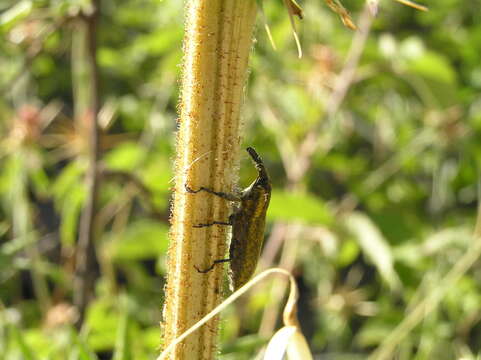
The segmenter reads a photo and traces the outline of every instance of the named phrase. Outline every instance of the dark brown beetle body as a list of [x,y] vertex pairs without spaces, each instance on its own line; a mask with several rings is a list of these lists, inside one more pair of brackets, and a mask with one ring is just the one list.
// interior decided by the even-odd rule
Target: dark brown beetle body
[[220,192],[216,192],[203,187],[197,190],[192,190],[186,186],[187,191],[191,193],[196,193],[200,191],[205,191],[231,201],[238,203],[228,222],[213,221],[212,223],[195,225],[195,227],[201,227],[216,225],[228,225],[232,226],[232,236],[229,251],[229,259],[223,259],[217,260],[208,268],[204,270],[197,270],[203,273],[210,271],[216,264],[229,261],[230,263],[230,273],[231,287],[235,290],[239,288],[247,282],[255,271],[262,248],[264,237],[266,214],[270,199],[271,191],[271,187],[270,180],[262,161],[254,149],[250,147],[246,149],[252,158],[258,171],[258,176],[254,182],[247,188],[243,190],[240,196]]
[[231,220],[233,228],[232,233],[232,237],[229,251],[230,265],[230,276],[233,288],[237,289],[246,283],[251,277],[255,271],[262,248],[264,237],[266,214],[270,199],[271,191],[271,187],[269,178],[261,160],[252,148],[248,148],[247,150],[253,159],[258,171],[258,176],[254,182],[242,192],[241,197],[240,205],[236,212],[231,216]]

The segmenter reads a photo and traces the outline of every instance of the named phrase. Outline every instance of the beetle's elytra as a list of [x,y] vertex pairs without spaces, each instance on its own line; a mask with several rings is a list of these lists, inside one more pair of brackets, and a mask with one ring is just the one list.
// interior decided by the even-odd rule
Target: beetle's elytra
[[237,203],[235,207],[234,211],[227,221],[214,221],[210,223],[196,225],[193,227],[203,227],[215,225],[223,225],[232,226],[232,236],[229,251],[229,258],[216,260],[210,267],[204,270],[196,269],[200,272],[205,273],[213,269],[216,264],[226,262],[230,262],[230,270],[229,274],[232,290],[238,289],[250,279],[256,268],[262,247],[264,238],[265,221],[267,209],[269,204],[271,192],[271,185],[269,177],[261,158],[253,148],[249,147],[246,149],[253,161],[258,172],[258,176],[252,184],[242,191],[240,195],[236,195],[222,192],[217,192],[204,187],[194,190],[186,186],[187,193],[196,193],[204,191],[209,193]]

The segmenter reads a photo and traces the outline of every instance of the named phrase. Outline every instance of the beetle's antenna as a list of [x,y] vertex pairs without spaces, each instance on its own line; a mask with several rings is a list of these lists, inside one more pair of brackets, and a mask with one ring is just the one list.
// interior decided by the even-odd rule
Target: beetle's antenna
[[247,147],[246,150],[248,152],[252,159],[255,164],[255,166],[259,173],[259,177],[262,179],[267,179],[269,178],[263,162],[262,160],[255,150],[251,147]]

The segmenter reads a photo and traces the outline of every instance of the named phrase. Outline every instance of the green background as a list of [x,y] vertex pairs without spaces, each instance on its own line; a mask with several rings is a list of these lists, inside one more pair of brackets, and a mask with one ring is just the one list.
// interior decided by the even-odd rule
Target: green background
[[[263,1],[264,10],[277,50],[270,43],[259,16],[242,117],[244,121],[244,146],[252,146],[261,154],[271,175],[274,189],[268,219],[265,250],[260,266],[283,266],[294,272],[301,290],[299,319],[312,351],[329,359],[362,359],[383,343],[419,301],[442,289],[440,304],[418,318],[420,325],[409,331],[396,350],[397,359],[476,359],[481,347],[481,269],[476,262],[458,281],[445,285],[446,274],[472,249],[478,194],[478,171],[481,158],[481,1],[443,0],[427,3],[431,11],[421,12],[389,0],[382,1],[364,45],[359,43],[358,34],[344,27],[338,16],[319,0],[303,0],[304,20],[296,22],[304,54],[299,60],[283,1]],[[102,186],[99,207],[101,228],[96,247],[100,268],[93,301],[89,306],[85,329],[81,334],[71,327],[72,275],[72,250],[77,237],[79,216],[86,194],[82,182],[86,164],[79,119],[74,114],[83,84],[74,77],[76,24],[65,19],[88,6],[89,0],[2,0],[0,10],[0,359],[154,359],[159,345],[168,232],[169,204],[182,56],[183,2],[168,0],[102,0],[98,45],[102,108],[102,162],[108,168],[132,174],[144,185],[144,192],[130,180],[107,177]],[[282,282],[266,282],[223,314],[220,355],[223,359],[252,359],[280,325]],[[302,143],[311,132],[320,141],[307,172],[295,178]],[[256,173],[243,153],[239,185],[247,186]],[[345,74],[354,45],[363,51],[351,80]],[[357,24],[364,4],[345,0],[344,4]],[[348,78],[346,96],[339,97],[338,86]],[[335,114],[328,109],[335,100],[343,100]]]

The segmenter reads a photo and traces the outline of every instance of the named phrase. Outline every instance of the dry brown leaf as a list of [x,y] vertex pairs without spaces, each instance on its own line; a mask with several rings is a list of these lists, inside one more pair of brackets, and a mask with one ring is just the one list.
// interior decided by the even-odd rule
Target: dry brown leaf
[[302,8],[299,6],[295,0],[284,0],[285,5],[288,11],[288,14],[292,29],[294,38],[295,40],[298,51],[298,57],[301,58],[302,56],[302,48],[300,42],[295,25],[294,21],[293,16],[298,16],[301,20],[303,17]]
[[402,4],[416,9],[422,11],[428,11],[428,9],[427,7],[416,3],[409,0],[395,0]]
[[357,28],[352,19],[349,13],[340,2],[339,0],[325,0],[327,5],[337,14],[338,14],[342,21],[345,26],[353,30],[356,30]]
[[299,17],[299,19],[303,19],[303,13],[302,9],[295,0],[284,0],[286,6],[290,14],[294,15]]

